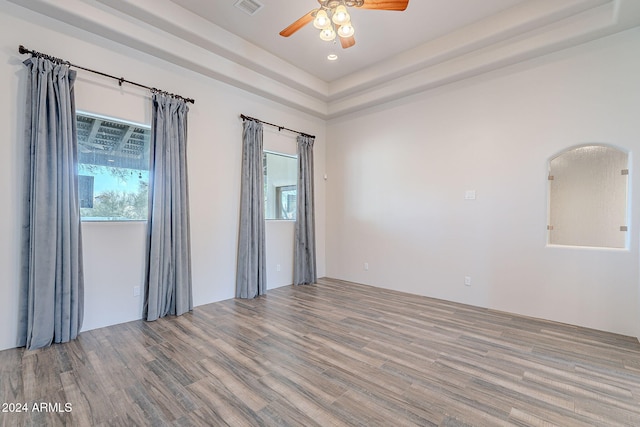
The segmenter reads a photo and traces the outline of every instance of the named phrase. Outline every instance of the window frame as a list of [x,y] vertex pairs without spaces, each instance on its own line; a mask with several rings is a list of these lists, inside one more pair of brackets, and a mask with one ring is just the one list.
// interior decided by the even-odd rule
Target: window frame
[[[298,172],[297,168],[298,154],[291,154],[267,149],[263,149],[263,162],[265,162],[266,156],[268,154],[289,158],[295,160],[296,164],[296,175],[294,184],[288,184],[275,187],[275,192],[274,196],[277,204],[276,207],[280,206],[281,199],[278,196],[278,189],[282,189],[284,187],[295,187],[296,191],[296,198],[297,194]],[[265,211],[265,221],[286,221],[295,222],[297,219],[297,207],[294,211],[295,217],[291,219],[287,218],[280,218],[281,214],[281,209],[276,209],[275,217],[271,218],[267,215],[268,203],[267,183],[266,178],[268,175],[268,171],[264,172],[265,163],[263,163],[263,179],[265,180],[263,188],[265,205],[264,209]]]
[[[76,109],[76,124],[79,115],[91,118],[95,120],[103,120],[143,129],[149,131],[149,146],[151,137],[152,125],[134,121],[92,112],[85,110]],[[148,214],[146,218],[129,218],[89,217],[80,214],[80,219],[82,223],[132,223],[137,222],[144,223],[148,222]],[[148,167],[146,170],[149,175],[147,182],[147,203],[148,201],[148,186],[151,180],[151,159],[149,159]],[[78,160],[76,172],[80,178],[80,171],[81,165],[89,164],[81,161],[78,153]],[[122,167],[116,167],[119,169],[142,171],[144,169],[138,169]],[[80,149],[80,144],[77,139],[76,144]],[[94,200],[95,198],[95,187],[94,189]],[[106,164],[101,166],[109,167]]]

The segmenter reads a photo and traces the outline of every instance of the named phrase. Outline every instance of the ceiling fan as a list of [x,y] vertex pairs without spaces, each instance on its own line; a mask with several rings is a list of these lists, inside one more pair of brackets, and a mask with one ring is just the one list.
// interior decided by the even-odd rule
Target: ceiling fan
[[376,10],[403,11],[408,7],[409,0],[317,0],[321,7],[312,10],[294,22],[278,34],[284,37],[289,37],[306,25],[313,21],[314,27],[320,30],[320,39],[327,41],[333,41],[338,35],[342,46],[345,49],[355,45],[354,33],[355,31],[351,23],[351,19],[347,9],[349,7],[357,7],[363,9]]

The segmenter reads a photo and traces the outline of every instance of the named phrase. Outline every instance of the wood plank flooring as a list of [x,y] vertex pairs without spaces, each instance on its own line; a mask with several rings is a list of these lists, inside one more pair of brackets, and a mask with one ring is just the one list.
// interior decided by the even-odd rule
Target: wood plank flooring
[[230,300],[198,307],[191,314],[149,322],[137,321],[82,333],[77,341],[34,351],[15,349],[0,352],[0,402],[6,410],[10,404],[27,404],[27,412],[0,412],[0,425],[230,426],[560,426],[640,426],[640,343],[632,338],[324,278],[316,285],[278,288],[255,300]]

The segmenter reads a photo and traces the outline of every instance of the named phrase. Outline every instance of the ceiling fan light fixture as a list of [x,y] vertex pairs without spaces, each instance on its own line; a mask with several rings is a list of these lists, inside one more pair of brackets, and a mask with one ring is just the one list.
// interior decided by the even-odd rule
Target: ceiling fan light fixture
[[315,28],[320,29],[324,29],[330,26],[331,22],[325,10],[321,9],[319,9],[316,13],[315,20],[314,18],[313,24]]
[[320,38],[324,41],[330,41],[334,40],[336,36],[336,32],[334,30],[330,25],[328,28],[325,28],[321,30],[320,34]]
[[350,21],[345,24],[341,25],[338,29],[337,32],[340,37],[345,38],[351,37],[354,35],[355,31],[354,27],[352,26]]
[[337,25],[343,25],[350,21],[350,16],[345,6],[341,4],[341,5],[337,6],[333,12],[332,17],[332,21]]

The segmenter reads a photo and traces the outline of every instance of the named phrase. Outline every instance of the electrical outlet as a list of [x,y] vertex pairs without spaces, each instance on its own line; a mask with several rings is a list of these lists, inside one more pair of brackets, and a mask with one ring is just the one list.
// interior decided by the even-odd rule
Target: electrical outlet
[[369,270],[369,264],[370,263],[366,262],[364,264],[364,270],[367,271]]
[[134,297],[139,296],[140,296],[140,286],[134,286],[133,289],[133,295]]
[[471,277],[469,276],[465,276],[464,279],[464,284],[467,286],[471,286]]
[[276,271],[279,272],[281,271],[281,266],[282,265],[278,264],[276,266]]

